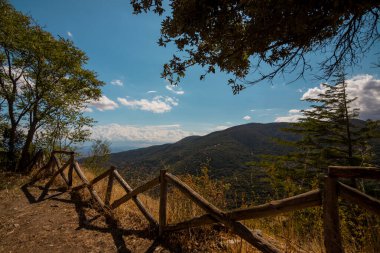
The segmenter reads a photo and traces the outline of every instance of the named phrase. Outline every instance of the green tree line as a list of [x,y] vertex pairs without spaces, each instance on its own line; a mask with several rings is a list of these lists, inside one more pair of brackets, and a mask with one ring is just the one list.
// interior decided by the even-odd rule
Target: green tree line
[[33,153],[38,148],[51,149],[58,146],[63,147],[86,140],[90,134],[88,127],[92,125],[94,120],[83,115],[84,107],[89,101],[99,98],[101,94],[100,88],[104,83],[97,78],[96,73],[85,68],[88,58],[85,53],[76,47],[72,41],[59,37],[55,37],[41,28],[31,17],[24,15],[16,10],[5,0],[0,0],[0,97],[1,131],[3,160],[7,169],[12,170],[25,171]]
[[335,76],[335,80],[333,85],[324,83],[321,87],[322,92],[314,97],[309,97],[304,100],[311,103],[310,108],[301,111],[301,116],[298,122],[292,123],[290,127],[283,130],[299,135],[300,139],[296,141],[288,141],[278,140],[282,144],[292,147],[294,151],[284,156],[266,156],[259,164],[267,169],[272,178],[272,182],[277,189],[287,189],[283,194],[290,194],[298,193],[311,188],[325,174],[328,167],[333,165],[340,166],[374,166],[376,158],[372,146],[372,142],[380,137],[380,128],[379,121],[373,120],[359,120],[360,109],[353,106],[354,102],[357,98],[350,96],[347,91],[347,84],[342,67]]

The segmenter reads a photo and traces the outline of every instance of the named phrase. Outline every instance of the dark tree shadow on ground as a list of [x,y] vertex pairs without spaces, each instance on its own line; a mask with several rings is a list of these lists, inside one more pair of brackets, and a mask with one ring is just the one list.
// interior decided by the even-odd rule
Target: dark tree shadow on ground
[[[78,225],[77,230],[83,229],[96,231],[102,233],[110,233],[118,252],[122,253],[126,252],[127,253],[132,252],[127,246],[123,237],[132,235],[139,238],[151,240],[152,242],[150,246],[144,251],[147,253],[153,253],[158,247],[162,247],[171,252],[177,252],[179,248],[174,248],[163,238],[158,237],[156,228],[148,227],[144,229],[128,229],[121,227],[118,221],[114,219],[109,215],[105,214],[105,226],[100,226],[92,224],[94,221],[103,216],[101,211],[95,206],[91,200],[89,201],[83,200],[79,192],[73,191],[70,192],[70,199],[64,198],[59,198],[59,196],[67,192],[66,187],[52,188],[47,189],[43,186],[37,186],[26,184],[21,187],[21,189],[28,200],[30,204],[41,202],[49,199],[50,200],[73,204],[78,215]],[[91,217],[87,217],[86,213],[86,209],[89,209],[92,208],[99,212],[97,216]]]
[[[62,187],[56,188],[50,188],[47,190],[42,186],[38,186],[26,184],[21,187],[21,189],[25,196],[28,200],[30,204],[38,203],[39,202],[56,197],[66,192],[66,188]],[[35,189],[34,190],[33,192],[37,192],[40,190],[42,191],[40,195],[39,193],[37,197],[36,195],[32,193],[31,189]],[[46,193],[46,194],[43,193],[47,192]]]

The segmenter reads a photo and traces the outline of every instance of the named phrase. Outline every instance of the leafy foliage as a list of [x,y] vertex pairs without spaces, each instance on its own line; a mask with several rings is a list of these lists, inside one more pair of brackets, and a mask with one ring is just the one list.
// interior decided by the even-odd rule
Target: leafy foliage
[[205,136],[193,136],[187,137],[175,143],[160,145],[117,153],[111,153],[109,163],[127,171],[125,175],[128,181],[134,181],[140,178],[144,179],[149,175],[155,176],[161,168],[167,166],[173,169],[173,173],[180,174],[202,175],[200,168],[207,162],[210,178],[221,180],[231,185],[230,189],[227,192],[230,206],[236,207],[241,205],[240,198],[244,195],[245,201],[251,201],[255,199],[259,202],[267,199],[270,194],[270,185],[265,170],[258,167],[252,168],[246,164],[253,160],[258,160],[262,154],[284,155],[293,149],[289,147],[284,147],[275,142],[274,139],[282,138],[289,141],[298,139],[295,134],[282,131],[282,128],[289,127],[289,123],[271,123],[267,124],[251,123],[230,128],[222,131],[218,131]]
[[[338,69],[339,65],[355,64],[362,54],[366,52],[380,36],[377,29],[380,9],[378,1],[337,1],[333,0],[319,1],[295,1],[291,0],[275,1],[241,1],[235,0],[219,1],[188,0],[184,1],[170,1],[171,15],[166,17],[162,23],[161,34],[158,44],[165,47],[168,43],[174,43],[180,52],[171,59],[164,67],[162,75],[176,85],[184,75],[188,68],[197,64],[205,68],[205,74],[214,73],[217,67],[222,71],[234,74],[234,79],[228,80],[234,92],[238,92],[248,84],[253,84],[263,80],[271,80],[280,73],[298,71],[298,77],[302,76],[311,66],[307,63],[306,53],[319,51],[328,53],[327,58],[319,64],[329,78]],[[163,0],[131,0],[135,13],[146,12],[152,10],[160,15],[164,13]],[[252,81],[244,80],[252,70],[259,75]],[[270,71],[265,71],[265,66],[269,66]]]
[[[284,156],[267,156],[266,161],[261,164],[266,167],[274,182],[281,183],[286,190],[286,194],[293,193],[302,192],[306,186],[308,190],[315,178],[319,178],[320,174],[325,172],[326,168],[331,165],[347,165],[366,166],[371,165],[374,161],[374,153],[372,149],[370,141],[374,138],[378,137],[379,131],[379,126],[378,122],[369,120],[365,122],[357,119],[359,115],[359,109],[351,107],[352,103],[356,99],[349,96],[346,91],[346,84],[343,72],[337,74],[336,85],[322,84],[324,92],[315,97],[311,97],[305,100],[312,103],[311,108],[302,111],[303,117],[296,123],[293,124],[285,130],[302,136],[300,140],[291,142],[282,142],[295,148],[295,151]],[[289,187],[291,185],[296,188]]]
[[312,104],[312,109],[303,111],[304,117],[299,124],[295,124],[295,127],[305,136],[303,142],[307,146],[314,147],[311,160],[316,160],[315,155],[321,154],[326,161],[331,165],[367,165],[371,160],[371,150],[368,141],[375,136],[378,127],[375,121],[367,121],[364,125],[354,121],[359,115],[359,109],[355,108],[351,108],[351,104],[357,98],[350,98],[346,91],[346,86],[344,74],[340,74],[337,80],[337,84],[333,86],[327,84],[323,84],[325,91],[316,98],[309,98],[307,101],[320,104]]
[[[371,146],[371,140],[379,136],[379,122],[373,121],[366,122],[358,120],[359,110],[352,107],[352,102],[356,99],[349,96],[346,91],[345,75],[341,71],[337,76],[335,85],[322,84],[324,92],[315,97],[308,98],[307,101],[313,103],[310,109],[302,110],[303,116],[299,122],[292,124],[287,131],[299,134],[302,138],[296,141],[286,143],[295,148],[294,152],[284,156],[267,156],[261,162],[254,164],[264,167],[270,177],[271,187],[275,189],[276,197],[280,198],[301,193],[313,188],[317,188],[322,183],[321,179],[329,165],[349,165],[364,166],[373,165],[374,159],[374,153]],[[345,243],[351,246],[354,252],[362,252],[364,248],[373,249],[378,247],[378,232],[369,228],[372,221],[377,227],[379,220],[370,215],[362,209],[343,201],[340,204],[340,212],[342,228],[342,235]],[[322,230],[320,220],[309,218],[321,216],[321,211],[317,209],[309,209],[296,212],[290,215],[289,221],[295,226],[293,233],[304,234],[302,233],[320,235]],[[372,188],[373,184],[362,185],[361,189]],[[350,182],[355,185],[355,182]]]
[[36,143],[41,147],[53,148],[57,146],[62,146],[61,139],[66,139],[72,142],[80,142],[88,138],[89,134],[85,127],[91,125],[93,121],[82,114],[84,104],[100,96],[100,86],[104,84],[97,79],[95,73],[84,68],[88,59],[84,52],[75,47],[72,41],[61,38],[56,39],[49,33],[45,31],[30,18],[17,11],[4,0],[0,0],[0,60],[0,97],[2,101],[1,114],[6,120],[9,129],[8,154],[11,168],[15,169],[18,159],[15,155],[17,151],[15,144],[17,140],[16,132],[22,129],[25,133],[25,138],[21,150],[21,156],[18,167],[22,170],[27,165],[36,135],[42,138],[50,137],[45,141]]
[[99,140],[94,140],[93,144],[92,144],[90,153],[88,157],[84,160],[84,164],[86,168],[89,168],[97,174],[99,174],[104,171],[109,160],[110,150],[110,145],[109,141],[97,139]]

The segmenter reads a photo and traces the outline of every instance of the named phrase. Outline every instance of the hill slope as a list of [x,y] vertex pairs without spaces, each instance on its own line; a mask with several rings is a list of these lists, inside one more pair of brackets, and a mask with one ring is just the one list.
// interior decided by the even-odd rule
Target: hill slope
[[217,178],[225,176],[231,176],[232,172],[239,170],[246,169],[245,163],[258,159],[259,156],[265,154],[283,154],[291,150],[286,147],[277,144],[274,139],[279,138],[289,140],[293,140],[297,138],[294,134],[285,132],[280,130],[289,126],[289,123],[272,123],[266,124],[253,123],[232,127],[225,130],[211,133],[205,136],[191,136],[183,139],[173,144],[166,144],[111,154],[110,158],[110,162],[114,165],[120,168],[128,168],[129,174],[134,172],[155,173],[164,166],[168,166],[177,173],[197,173],[201,164],[207,163],[212,170],[211,174]]
[[[295,140],[299,138],[296,134],[283,131],[283,129],[289,127],[289,123],[270,123],[266,124],[253,123],[232,127],[225,130],[211,133],[205,136],[190,136],[172,144],[166,144],[111,154],[109,162],[124,171],[124,176],[128,179],[136,180],[138,178],[146,179],[150,175],[157,175],[158,171],[163,168],[169,168],[174,174],[182,174],[187,173],[195,175],[200,173],[201,164],[206,164],[209,169],[209,174],[212,178],[223,179],[232,186],[229,192],[230,198],[235,198],[236,194],[247,194],[249,199],[253,196],[258,194],[263,197],[271,193],[268,191],[270,188],[266,172],[259,168],[253,168],[246,165],[247,163],[260,159],[260,155],[280,155],[289,153],[291,148],[277,143],[275,139],[290,140]],[[379,158],[380,146],[379,140],[373,142],[374,150]],[[364,121],[356,120],[354,124],[364,124]]]

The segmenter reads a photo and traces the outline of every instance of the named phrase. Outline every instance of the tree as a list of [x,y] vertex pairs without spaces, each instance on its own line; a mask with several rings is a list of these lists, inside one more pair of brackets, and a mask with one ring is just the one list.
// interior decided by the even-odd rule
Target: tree
[[92,118],[86,117],[76,111],[71,110],[67,111],[67,108],[61,108],[54,113],[55,114],[49,116],[46,120],[45,126],[43,130],[36,133],[35,142],[37,146],[46,150],[51,151],[54,149],[63,150],[75,150],[74,144],[83,142],[89,139],[91,132],[89,127],[93,125],[94,121]]
[[368,120],[366,122],[358,120],[359,112],[358,108],[353,108],[352,104],[356,99],[347,94],[347,84],[345,79],[345,75],[342,70],[336,75],[335,85],[322,84],[322,92],[315,97],[310,97],[304,100],[312,103],[311,108],[302,111],[302,116],[298,122],[292,124],[286,131],[288,131],[299,134],[300,138],[298,141],[282,143],[293,146],[295,151],[285,156],[279,156],[266,157],[275,162],[266,162],[266,167],[270,168],[271,175],[277,178],[278,182],[283,181],[279,184],[292,182],[301,190],[303,186],[310,187],[314,179],[318,178],[320,173],[324,173],[327,167],[331,165],[366,166],[372,165],[374,158],[370,143],[371,140],[378,137],[379,131],[379,122]]
[[89,156],[85,159],[84,163],[86,167],[94,171],[99,174],[103,171],[109,159],[110,154],[111,150],[110,149],[110,143],[107,141],[98,139],[93,142]]
[[289,130],[303,134],[303,139],[298,143],[303,147],[308,146],[309,155],[314,161],[318,158],[330,165],[368,165],[371,161],[371,150],[369,144],[369,140],[375,136],[376,126],[373,121],[368,121],[364,123],[357,120],[359,115],[359,109],[350,107],[352,103],[357,98],[352,98],[347,94],[346,89],[347,85],[344,74],[340,73],[337,77],[335,85],[323,84],[324,93],[319,94],[317,98],[308,98],[305,100],[314,103],[309,110],[302,110],[303,116],[299,122],[294,124],[294,128]]
[[[370,141],[379,137],[379,122],[369,120],[365,122],[358,120],[359,110],[353,107],[353,102],[357,99],[347,94],[347,85],[342,68],[336,76],[335,85],[323,84],[321,93],[316,97],[305,99],[313,104],[310,109],[302,111],[303,117],[288,130],[300,134],[303,138],[291,144],[296,148],[294,153],[280,159],[280,166],[272,169],[272,175],[277,175],[277,181],[280,185],[287,186],[291,193],[298,193],[321,183],[321,174],[324,175],[329,165],[368,166],[373,166],[374,156]],[[343,236],[355,246],[357,251],[365,245],[371,243],[366,243],[369,224],[376,222],[366,212],[359,208],[343,202],[340,206],[340,213],[342,218]],[[371,188],[376,189],[374,185],[366,184],[362,181],[358,184],[355,179],[351,179],[352,186],[360,187],[363,192]],[[281,182],[281,177],[289,179],[285,184]],[[303,211],[304,216],[309,211]]]
[[[93,99],[97,99],[101,93],[100,87],[104,84],[97,79],[95,73],[84,68],[88,59],[84,53],[73,45],[71,41],[60,38],[56,39],[49,33],[45,31],[30,18],[17,11],[4,0],[0,0],[0,59],[0,97],[4,102],[1,108],[1,113],[7,120],[9,131],[9,138],[7,148],[10,163],[9,167],[15,170],[18,161],[18,169],[23,170],[29,162],[33,142],[37,133],[46,133],[63,118],[71,118],[70,125],[79,131],[84,131],[84,126],[89,124],[90,120],[82,115],[83,108],[86,103]],[[15,145],[18,140],[16,134],[21,129],[25,135],[21,151],[20,159],[16,158],[17,149]],[[78,122],[72,119],[83,119]]]
[[[196,0],[178,1],[170,0],[171,16],[166,17],[162,23],[159,45],[165,46],[169,43],[174,43],[180,52],[171,59],[164,67],[162,75],[174,84],[178,83],[189,67],[197,64],[205,68],[205,74],[214,73],[217,66],[222,71],[233,74],[234,78],[228,81],[236,94],[247,85],[256,83],[263,80],[271,80],[281,73],[297,71],[300,78],[310,67],[305,57],[308,52],[327,52],[327,58],[320,64],[326,77],[330,77],[337,69],[339,65],[355,64],[362,54],[366,52],[380,37],[377,29],[380,11],[379,1],[351,1],[329,0],[295,1],[291,0],[265,1],[236,0],[222,1],[212,1]],[[164,11],[162,0],[131,0],[135,14],[152,10],[156,13],[162,15]],[[253,80],[246,80],[247,75],[252,72],[259,75]]]

